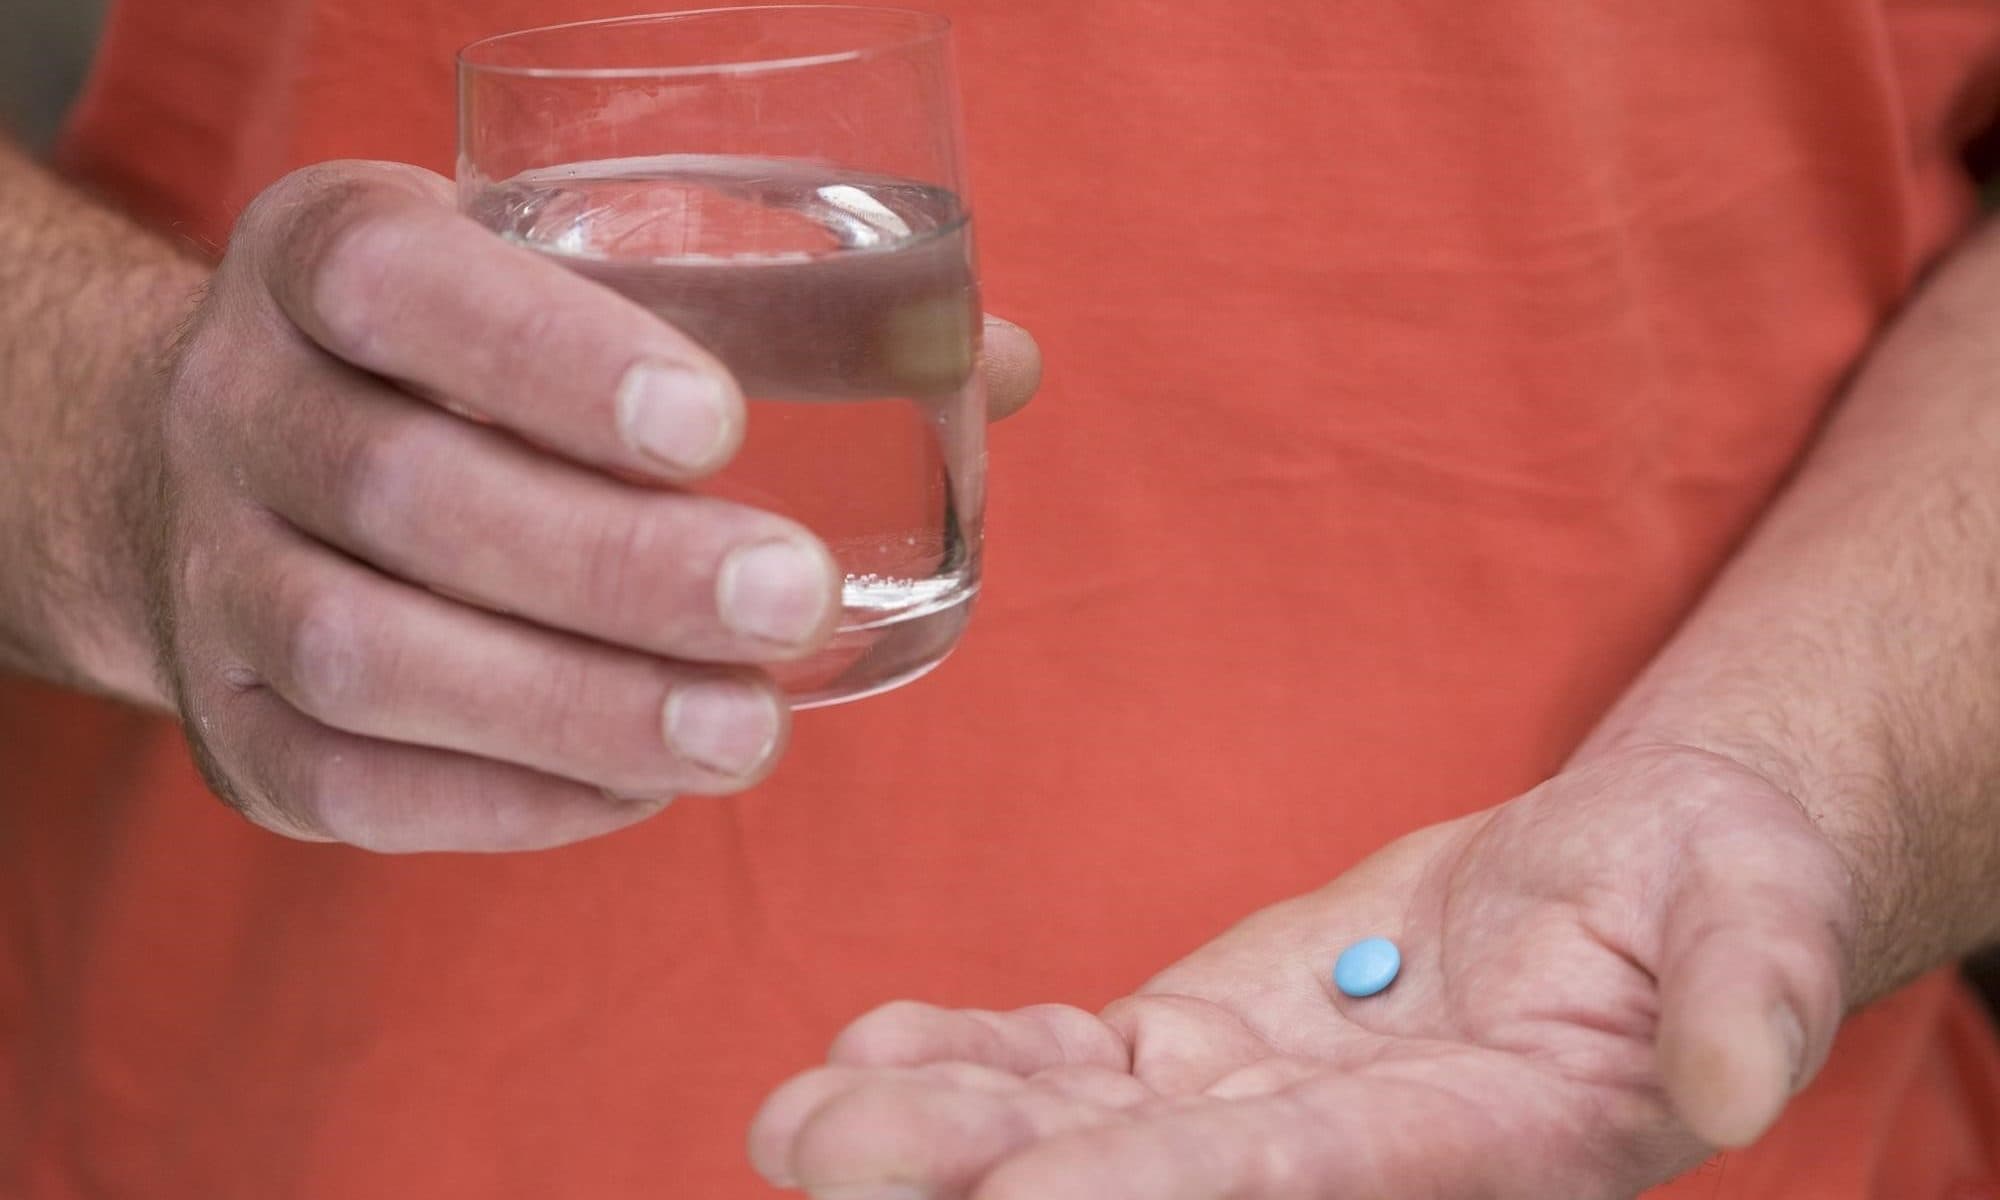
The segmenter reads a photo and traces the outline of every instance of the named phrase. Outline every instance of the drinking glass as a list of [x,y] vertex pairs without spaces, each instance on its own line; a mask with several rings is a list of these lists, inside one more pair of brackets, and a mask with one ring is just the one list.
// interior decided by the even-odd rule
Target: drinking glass
[[536,29],[480,41],[460,53],[460,208],[484,226],[644,305],[715,353],[742,383],[749,414],[744,448],[728,468],[695,489],[793,517],[823,538],[845,573],[840,628],[826,651],[774,670],[798,708],[858,699],[903,684],[936,666],[958,642],[979,585],[985,458],[985,399],[979,371],[981,320],[948,21],[929,13],[842,6],[767,6],[674,13]]

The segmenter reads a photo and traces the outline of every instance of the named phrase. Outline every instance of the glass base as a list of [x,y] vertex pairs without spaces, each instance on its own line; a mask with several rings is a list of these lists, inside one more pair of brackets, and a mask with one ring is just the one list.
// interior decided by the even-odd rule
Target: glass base
[[940,665],[956,646],[971,615],[977,588],[974,584],[919,609],[842,628],[827,647],[810,658],[770,668],[795,710],[826,707],[878,695],[916,680]]

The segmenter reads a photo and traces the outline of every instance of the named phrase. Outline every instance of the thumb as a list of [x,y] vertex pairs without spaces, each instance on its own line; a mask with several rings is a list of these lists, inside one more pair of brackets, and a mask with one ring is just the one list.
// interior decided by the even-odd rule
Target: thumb
[[[1722,1148],[1744,1147],[1758,1139],[1826,1058],[1843,1012],[1842,953],[1834,918],[1841,893],[1831,879],[1799,879],[1799,859],[1781,866],[1765,846],[1758,862],[1739,865],[1764,872],[1697,869],[1684,876],[1669,907],[1659,978],[1661,1009],[1655,1053],[1672,1105],[1684,1124],[1704,1141]],[[1819,846],[1807,863],[1827,853]]]
[[989,397],[989,415],[994,421],[1009,416],[1026,406],[1040,385],[1042,373],[1042,361],[1039,348],[1032,336],[1020,327],[990,314],[986,319],[984,337],[984,366]]

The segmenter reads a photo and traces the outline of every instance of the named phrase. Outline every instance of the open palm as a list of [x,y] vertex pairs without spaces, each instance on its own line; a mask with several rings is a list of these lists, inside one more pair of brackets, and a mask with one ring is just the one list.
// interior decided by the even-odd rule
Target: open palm
[[[1098,1015],[1054,1004],[1000,1014],[895,1003],[860,1019],[835,1042],[828,1065],[798,1076],[771,1097],[752,1128],[751,1157],[767,1178],[829,1200],[1202,1200],[1365,1196],[1593,1200],[1629,1197],[1694,1165],[1715,1146],[1754,1139],[1818,1061],[1842,1012],[1841,936],[1850,906],[1840,860],[1793,801],[1736,764],[1697,751],[1663,750],[1625,754],[1564,775],[1505,806],[1402,839],[1318,892],[1263,910]],[[1403,975],[1387,993],[1357,1001],[1332,989],[1331,964],[1342,947],[1371,934],[1392,937],[1404,951]]]

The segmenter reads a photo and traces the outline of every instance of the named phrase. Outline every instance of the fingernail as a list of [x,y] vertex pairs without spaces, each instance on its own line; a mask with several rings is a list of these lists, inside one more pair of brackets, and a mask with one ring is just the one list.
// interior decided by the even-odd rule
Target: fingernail
[[822,628],[834,599],[833,567],[825,553],[812,543],[794,540],[773,540],[739,548],[726,557],[719,573],[717,586],[718,612],[724,624],[741,635],[787,645],[801,644]]
[[1796,1093],[1804,1081],[1806,1040],[1801,1021],[1788,1005],[1781,1004],[1771,1014],[1770,1021],[1784,1055],[1784,1062],[1787,1073],[1787,1093]]
[[616,399],[616,417],[621,437],[631,449],[677,472],[700,472],[718,465],[733,437],[740,402],[733,381],[717,374],[666,360],[646,360],[632,367],[622,381]]
[[763,765],[775,748],[783,719],[776,698],[765,689],[735,681],[712,681],[688,685],[675,690],[668,699],[663,716],[664,735],[670,747],[684,759],[730,777],[747,777]]

